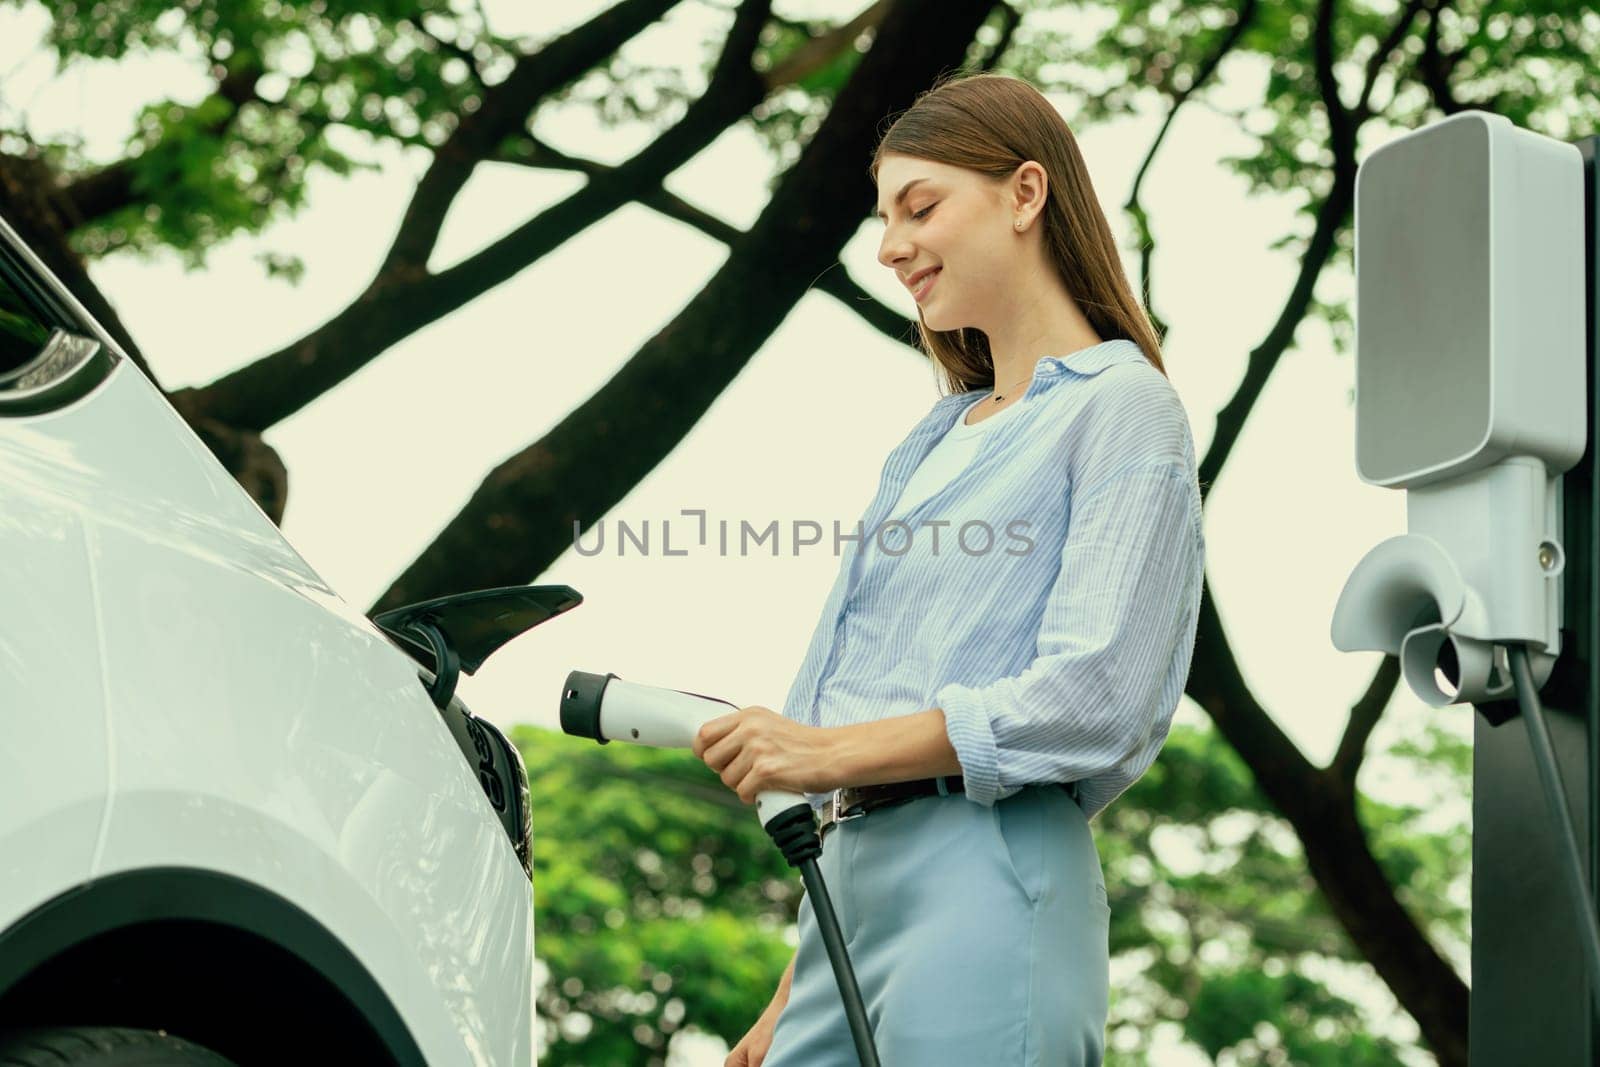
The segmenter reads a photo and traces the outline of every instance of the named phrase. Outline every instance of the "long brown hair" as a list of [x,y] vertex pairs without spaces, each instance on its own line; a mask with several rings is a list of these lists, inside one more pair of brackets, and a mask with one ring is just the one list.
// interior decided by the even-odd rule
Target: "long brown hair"
[[[1021,79],[986,72],[963,74],[958,72],[940,79],[897,118],[880,139],[869,170],[875,184],[884,154],[897,153],[976,171],[997,182],[1008,179],[1022,163],[1033,159],[1047,174],[1047,201],[1041,217],[1047,252],[1068,292],[1101,339],[1125,338],[1136,342],[1155,369],[1165,374],[1159,336],[1125,276],[1114,237],[1100,207],[1074,137],[1062,116],[1036,88]],[[992,388],[994,369],[987,337],[977,328],[931,331],[918,313],[921,345],[944,374],[944,383],[952,393]]]

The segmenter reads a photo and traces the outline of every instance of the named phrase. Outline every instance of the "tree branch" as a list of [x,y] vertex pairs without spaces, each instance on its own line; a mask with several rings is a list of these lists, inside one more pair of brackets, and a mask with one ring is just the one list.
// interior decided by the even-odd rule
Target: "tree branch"
[[635,486],[676,446],[783,320],[809,285],[835,261],[846,241],[855,233],[874,192],[862,160],[869,158],[881,116],[904,107],[948,65],[962,61],[973,34],[992,8],[993,0],[901,0],[887,15],[871,48],[835,100],[826,118],[751,229],[736,240],[724,265],[685,309],[644,345],[603,387],[543,437],[492,470],[463,510],[382,596],[372,610],[425,598],[436,591],[520,583],[535,577],[571,546],[573,531],[602,515]]
[[1369,58],[1365,72],[1364,87],[1359,99],[1352,110],[1355,125],[1358,127],[1373,116],[1370,107],[1370,95],[1384,64],[1408,34],[1417,16],[1426,6],[1428,0],[1409,0],[1400,17]]
[[692,103],[683,118],[638,154],[457,265],[432,275],[416,264],[380,272],[356,300],[327,323],[283,349],[203,387],[174,394],[173,402],[186,410],[207,414],[237,426],[264,430],[338,384],[403,337],[445,315],[527,266],[589,225],[652,188],[704,148],[766,95],[765,82],[749,64],[764,20],[757,17],[767,4],[742,4],[706,93]]
[[1002,13],[1002,25],[1000,34],[995,44],[979,65],[979,69],[985,72],[993,72],[1009,48],[1021,19],[1021,15],[1013,4],[1001,1],[998,6]]
[[1340,148],[1347,143],[1353,145],[1353,130],[1350,116],[1339,95],[1335,68],[1336,59],[1333,48],[1333,27],[1336,16],[1335,6],[1336,0],[1318,0],[1318,13],[1312,37],[1315,75],[1330,130],[1330,140],[1338,158]]
[[[1185,690],[1209,714],[1219,731],[1249,765],[1263,791],[1300,836],[1311,872],[1331,909],[1356,946],[1415,1019],[1441,1065],[1466,1067],[1469,993],[1465,984],[1397,900],[1394,886],[1377,861],[1356,815],[1354,788],[1338,772],[1314,768],[1254,698],[1239,671],[1208,586],[1203,594],[1193,665]],[[1363,704],[1374,701],[1389,667],[1385,664]]]
[[[1355,812],[1354,776],[1361,750],[1397,679],[1398,664],[1388,657],[1354,711],[1335,759],[1326,770],[1313,767],[1265,712],[1245,684],[1207,587],[1203,597],[1194,660],[1186,691],[1205,709],[1225,738],[1248,763],[1264,791],[1301,837],[1313,876],[1351,938],[1414,1018],[1441,1064],[1466,1066],[1469,994],[1466,986],[1397,901],[1393,886],[1377,862]],[[1308,308],[1312,289],[1354,199],[1356,117],[1339,100],[1333,75],[1332,28],[1333,0],[1320,0],[1314,45],[1318,83],[1329,118],[1331,144],[1335,155],[1332,187],[1318,211],[1318,222],[1291,295],[1268,336],[1251,354],[1243,383],[1218,417],[1216,432],[1200,469],[1202,494],[1213,484],[1265,382]],[[1365,100],[1381,64],[1370,64],[1361,99]],[[1407,10],[1400,21],[1415,17]]]
[[1386,654],[1363,695],[1351,710],[1351,715],[1334,756],[1326,770],[1338,777],[1342,784],[1353,792],[1357,775],[1364,759],[1367,741],[1393,695],[1400,677],[1398,656]]
[[1448,55],[1442,54],[1439,36],[1440,16],[1450,4],[1440,3],[1429,9],[1429,18],[1423,41],[1423,50],[1416,62],[1416,68],[1435,105],[1446,115],[1457,113],[1467,106],[1455,98],[1449,82],[1449,76],[1461,54]]
[[845,48],[853,48],[855,40],[866,30],[879,25],[892,5],[893,0],[878,0],[848,22],[815,37],[799,48],[783,62],[768,72],[765,79],[768,91],[782,86],[796,83],[828,64]]
[[[134,159],[123,159],[79,178],[56,190],[55,196],[67,229],[72,230],[133,204],[136,200],[133,188]],[[229,113],[204,127],[202,134],[215,137],[223,136],[236,120],[244,103],[259,99],[255,89],[264,71],[253,66],[235,70],[223,69],[217,83],[217,95],[229,101],[233,106]]]
[[482,72],[478,65],[478,59],[470,49],[453,40],[446,39],[427,27],[423,18],[412,19],[412,24],[422,34],[433,42],[439,50],[460,60],[465,64],[474,83],[481,90],[489,91],[490,87],[485,83]]
[[0,212],[27,245],[120,346],[151,382],[159,384],[138,346],[113,307],[90,278],[81,259],[67,241],[67,227],[59,212],[59,204],[51,194],[58,178],[45,160],[36,156],[0,155]]
[[1216,416],[1213,437],[1197,470],[1203,500],[1207,498],[1268,378],[1293,340],[1296,329],[1307,313],[1316,282],[1333,251],[1336,234],[1350,210],[1354,200],[1354,172],[1337,169],[1334,186],[1319,208],[1314,232],[1301,261],[1295,283],[1283,308],[1267,335],[1250,353],[1245,373],[1237,390]]
[[[890,340],[905,344],[925,358],[915,339],[915,322],[888,307],[854,282],[839,263],[829,267],[815,283],[815,287],[833,296]],[[639,192],[635,200],[661,214],[694,227],[706,235],[731,246],[746,233],[661,187]],[[594,178],[616,170],[613,166],[584,159],[562,152],[530,135],[522,140],[527,149],[521,154],[503,154],[499,161],[537,168],[573,171]]]
[[[82,260],[70,247],[67,234],[81,225],[133,203],[131,160],[123,160],[67,183],[39,155],[23,156],[0,155],[0,208],[28,244],[122,348],[159,391],[159,382],[114,308],[91,279]],[[231,125],[244,101],[257,98],[255,88],[262,72],[252,66],[230,71],[220,67],[216,93],[235,104],[230,114],[206,128],[218,134]],[[265,455],[253,447],[236,441],[232,447]],[[21,136],[35,144],[24,130]]]
[[464,117],[436,152],[405,210],[400,227],[378,273],[415,278],[423,276],[448,209],[478,163],[493,153],[502,140],[522,130],[528,116],[542,98],[572,82],[675,6],[678,0],[623,0],[518,61],[506,79],[487,91],[479,108]]
[[[1198,472],[1203,500],[1207,498],[1270,374],[1295,337],[1294,333],[1310,306],[1316,282],[1333,251],[1337,237],[1353,206],[1357,162],[1355,156],[1356,114],[1346,110],[1338,95],[1332,67],[1334,61],[1331,39],[1334,0],[1319,0],[1319,21],[1315,31],[1314,51],[1318,61],[1317,79],[1330,125],[1330,146],[1334,155],[1331,188],[1317,211],[1315,226],[1289,297],[1265,339],[1251,351],[1240,387],[1217,415],[1214,434]],[[1360,99],[1366,101],[1382,64],[1369,64]],[[1415,15],[1409,8],[1401,13],[1399,24],[1408,24]]]
[[1147,213],[1138,200],[1142,183],[1180,108],[1208,82],[1223,60],[1236,45],[1251,24],[1258,9],[1258,0],[1244,0],[1234,23],[1214,53],[1202,64],[1190,86],[1172,94],[1172,105],[1138,168],[1127,200],[1123,206],[1135,223],[1140,252],[1141,299],[1159,335],[1166,335],[1167,324],[1156,313],[1153,302],[1151,273],[1154,248],[1154,240]]

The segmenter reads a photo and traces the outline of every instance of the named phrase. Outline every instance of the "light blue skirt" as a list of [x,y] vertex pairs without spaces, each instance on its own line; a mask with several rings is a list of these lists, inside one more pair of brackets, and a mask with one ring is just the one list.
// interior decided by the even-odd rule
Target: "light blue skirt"
[[[819,863],[854,969],[881,1062],[887,1067],[1000,1067],[1097,1067],[1102,1063],[1108,1000],[1108,910],[1101,864],[1088,823],[1076,801],[1058,785],[1033,785],[987,808],[960,794],[921,797],[839,823],[828,831]],[[858,1063],[838,988],[807,894],[798,909],[799,944],[789,999],[779,1018],[764,1067],[855,1067]]]

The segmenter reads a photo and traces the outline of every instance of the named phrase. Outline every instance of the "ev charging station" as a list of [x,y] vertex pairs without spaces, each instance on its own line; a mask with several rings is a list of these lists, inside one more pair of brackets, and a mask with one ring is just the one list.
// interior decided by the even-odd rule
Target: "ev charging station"
[[1600,1061],[1600,924],[1596,920],[1600,823],[1600,748],[1594,668],[1600,653],[1595,464],[1596,263],[1595,158],[1600,136],[1569,144],[1517,127],[1506,117],[1469,109],[1407,134],[1370,152],[1356,178],[1356,469],[1363,482],[1406,491],[1407,532],[1375,545],[1354,568],[1336,604],[1330,631],[1335,647],[1395,654],[1409,689],[1432,708],[1474,707],[1471,1064],[1589,1065]]

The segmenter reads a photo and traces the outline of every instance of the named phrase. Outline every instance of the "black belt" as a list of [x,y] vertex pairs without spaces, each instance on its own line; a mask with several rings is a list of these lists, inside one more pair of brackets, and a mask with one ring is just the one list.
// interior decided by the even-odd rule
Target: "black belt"
[[[861,817],[871,811],[929,795],[945,795],[964,792],[963,778],[957,775],[919,779],[912,781],[844,788],[833,791],[821,810],[818,831],[820,840],[832,826],[839,822]],[[1058,783],[1076,801],[1078,794],[1078,782]]]

